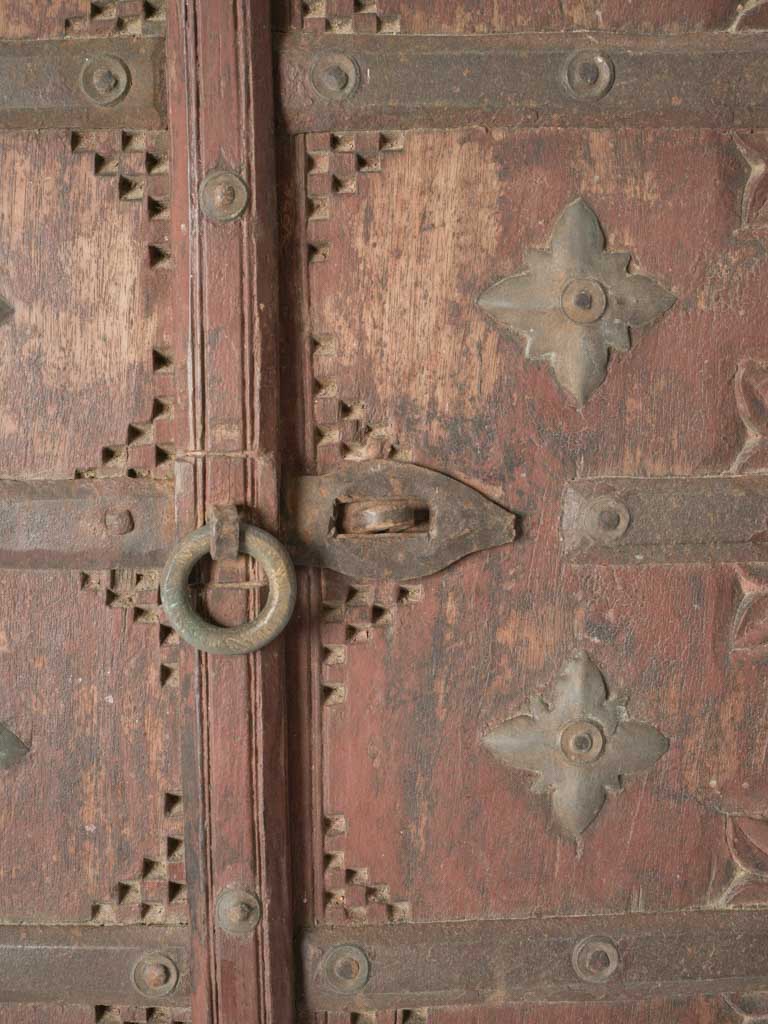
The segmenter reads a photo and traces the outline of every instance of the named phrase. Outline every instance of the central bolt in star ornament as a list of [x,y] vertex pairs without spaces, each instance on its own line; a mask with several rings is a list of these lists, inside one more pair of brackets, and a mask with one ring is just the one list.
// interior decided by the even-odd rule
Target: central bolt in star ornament
[[630,347],[630,329],[651,323],[673,305],[676,298],[650,277],[628,272],[630,252],[605,252],[605,238],[596,214],[581,197],[565,207],[555,226],[550,251],[527,251],[527,269],[488,288],[477,301],[483,310],[500,323],[526,337],[526,358],[549,360],[559,383],[581,408],[606,377],[610,348],[626,352]]
[[669,748],[668,740],[652,725],[629,720],[625,707],[618,699],[609,699],[603,676],[583,650],[565,664],[557,681],[554,701],[550,707],[539,697],[532,702],[531,715],[512,718],[484,737],[483,743],[490,752],[509,768],[533,772],[538,776],[532,786],[533,793],[551,792],[553,816],[562,833],[568,838],[577,839],[595,819],[602,808],[609,790],[622,791],[624,776],[649,769]]

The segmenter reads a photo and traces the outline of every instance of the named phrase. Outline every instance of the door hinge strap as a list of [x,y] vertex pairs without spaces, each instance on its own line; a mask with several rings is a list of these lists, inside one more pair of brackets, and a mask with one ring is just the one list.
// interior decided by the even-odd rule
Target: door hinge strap
[[379,1011],[410,1007],[497,1006],[519,1001],[532,1002],[631,1001],[653,997],[668,998],[762,990],[768,987],[768,912],[727,910],[636,914],[608,916],[467,921],[425,924],[326,926],[307,932],[300,947],[306,1004],[312,1012]]
[[166,125],[165,64],[165,41],[160,37],[119,36],[107,38],[0,42],[0,129],[88,129],[109,128],[160,129]]
[[582,563],[641,565],[645,563],[751,563],[768,562],[768,475],[744,476],[591,479],[568,483],[563,496],[562,536],[565,553],[570,561]]

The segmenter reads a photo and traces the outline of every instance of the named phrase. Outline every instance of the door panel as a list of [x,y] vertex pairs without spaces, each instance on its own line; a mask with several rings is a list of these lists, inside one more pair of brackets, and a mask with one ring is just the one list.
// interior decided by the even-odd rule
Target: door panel
[[[768,359],[763,338],[768,104],[762,72],[768,5],[764,0],[550,4],[228,0],[102,0],[39,6],[0,0],[0,385],[0,762],[5,796],[0,845],[0,1020],[52,1024],[477,1024],[768,1021],[766,713],[759,695],[768,651],[765,504],[768,490]],[[230,631],[250,617],[256,644]]]

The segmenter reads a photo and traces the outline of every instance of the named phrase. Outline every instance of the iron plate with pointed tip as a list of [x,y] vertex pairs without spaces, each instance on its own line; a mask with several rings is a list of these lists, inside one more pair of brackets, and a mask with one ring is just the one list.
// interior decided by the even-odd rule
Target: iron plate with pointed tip
[[[470,553],[514,542],[516,531],[516,516],[464,484],[440,473],[418,466],[385,460],[353,464],[329,475],[300,477],[293,481],[288,491],[285,521],[291,524],[286,542],[297,564],[328,568],[357,579],[413,579],[433,574]],[[384,502],[389,513],[396,502],[413,511],[414,526],[406,531],[344,532],[344,507],[362,502],[374,504]]]

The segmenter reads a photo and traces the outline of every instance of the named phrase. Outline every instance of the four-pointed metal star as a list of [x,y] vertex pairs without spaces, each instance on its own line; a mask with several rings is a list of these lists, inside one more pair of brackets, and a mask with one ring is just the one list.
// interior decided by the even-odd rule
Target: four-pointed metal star
[[626,352],[630,346],[630,329],[650,323],[671,307],[676,298],[650,277],[628,272],[629,252],[605,252],[605,237],[594,212],[581,197],[566,207],[555,225],[550,250],[526,252],[527,269],[488,288],[477,300],[482,309],[499,322],[527,338],[526,357],[550,361],[559,384],[582,406],[605,378],[610,348]]
[[628,720],[625,707],[619,700],[609,698],[603,677],[586,653],[581,651],[565,664],[557,681],[554,701],[550,707],[539,698],[532,702],[531,716],[521,715],[507,721],[484,737],[483,745],[508,767],[537,774],[531,790],[551,793],[553,816],[563,834],[570,838],[578,838],[599,814],[608,790],[621,791],[625,775],[647,770],[668,750],[669,742],[656,728],[648,724]]

